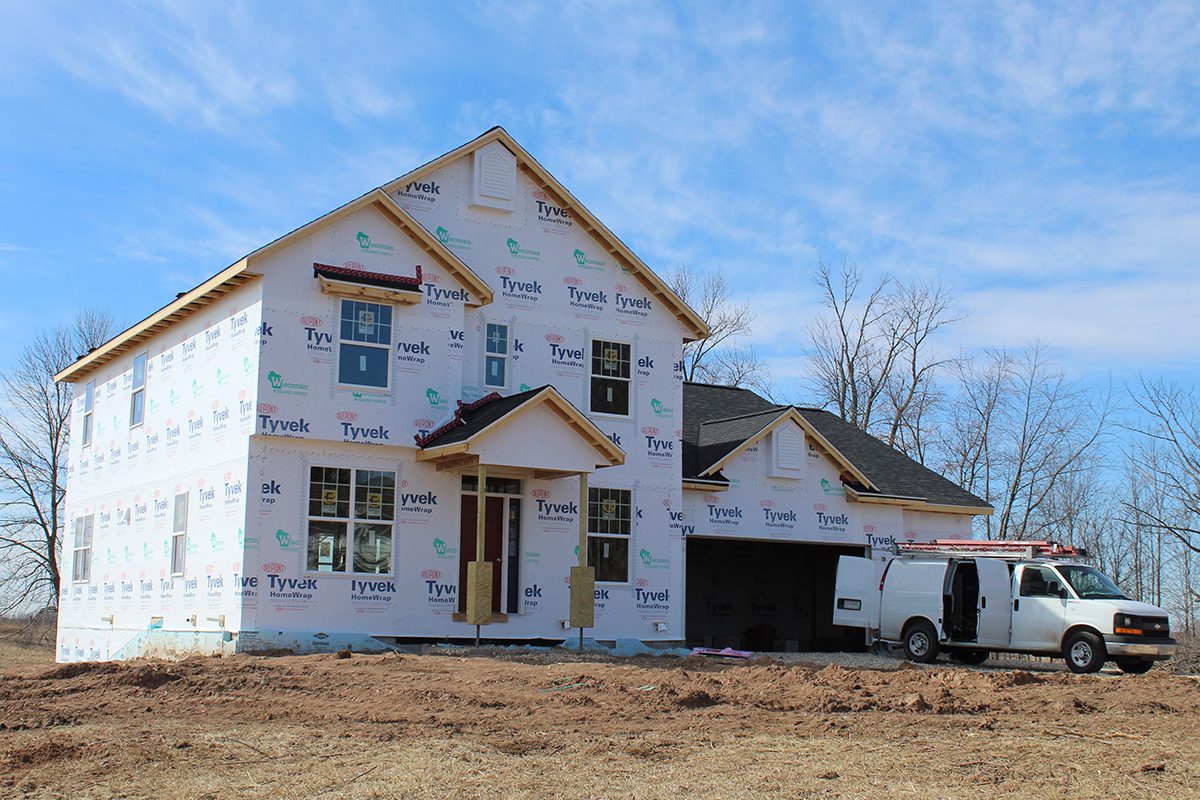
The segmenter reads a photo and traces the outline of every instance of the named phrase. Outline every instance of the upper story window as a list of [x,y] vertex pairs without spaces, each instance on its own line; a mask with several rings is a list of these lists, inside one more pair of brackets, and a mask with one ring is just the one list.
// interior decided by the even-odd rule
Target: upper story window
[[631,490],[623,489],[588,487],[588,564],[596,568],[596,581],[622,583],[628,582],[629,560],[629,543],[631,532],[632,508]]
[[87,382],[85,389],[84,408],[82,439],[83,446],[90,446],[92,441],[95,386],[95,380]]
[[74,582],[86,582],[90,580],[91,553],[94,522],[94,515],[76,518],[74,527],[72,573]]
[[393,471],[314,466],[310,470],[310,483],[308,517],[307,570],[325,572],[384,574],[392,572],[393,524],[395,516],[395,485],[396,475]]
[[590,410],[595,413],[600,413],[629,416],[629,405],[631,366],[631,346],[626,343],[598,340],[592,340],[591,357]]
[[509,329],[507,325],[501,324],[487,323],[485,333],[485,372],[484,383],[486,387],[502,388],[507,386],[508,361],[509,349]]
[[130,428],[139,426],[144,422],[145,400],[145,391],[147,360],[147,354],[143,353],[134,359],[132,375],[132,390],[130,412]]
[[392,306],[355,300],[342,300],[339,335],[339,358],[338,376],[339,384],[384,389],[390,388],[392,332]]

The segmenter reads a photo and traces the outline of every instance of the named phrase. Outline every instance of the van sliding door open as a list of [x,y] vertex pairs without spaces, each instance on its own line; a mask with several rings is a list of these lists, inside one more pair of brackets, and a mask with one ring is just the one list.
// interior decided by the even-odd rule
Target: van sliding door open
[[838,625],[874,629],[879,628],[880,593],[879,584],[885,563],[866,558],[842,555],[838,563],[834,603],[833,624]]
[[1003,560],[991,558],[975,558],[979,584],[977,641],[980,645],[999,646],[1008,646],[1010,639],[1010,628],[1012,613],[1012,581],[1007,563]]

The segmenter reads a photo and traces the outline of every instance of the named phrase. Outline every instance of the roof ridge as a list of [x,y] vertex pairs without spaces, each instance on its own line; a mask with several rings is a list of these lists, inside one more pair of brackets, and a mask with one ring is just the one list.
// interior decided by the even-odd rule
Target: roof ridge
[[759,411],[726,417],[705,420],[700,423],[701,426],[714,423],[726,422],[758,416],[774,412],[781,412],[791,408],[791,406],[781,405]]

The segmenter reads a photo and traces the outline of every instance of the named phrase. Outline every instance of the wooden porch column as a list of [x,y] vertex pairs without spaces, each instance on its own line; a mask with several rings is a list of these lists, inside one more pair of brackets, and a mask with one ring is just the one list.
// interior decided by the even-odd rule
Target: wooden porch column
[[594,627],[594,598],[595,570],[587,562],[588,506],[589,494],[587,473],[581,473],[579,479],[580,485],[578,546],[578,565],[570,569],[570,602],[569,625],[579,629],[579,640],[581,650],[584,636],[584,628]]
[[476,538],[476,559],[468,563],[466,613],[466,622],[476,625],[476,646],[480,641],[480,626],[490,622],[492,611],[493,564],[486,560],[485,551],[486,487],[486,467],[481,463],[477,469]]

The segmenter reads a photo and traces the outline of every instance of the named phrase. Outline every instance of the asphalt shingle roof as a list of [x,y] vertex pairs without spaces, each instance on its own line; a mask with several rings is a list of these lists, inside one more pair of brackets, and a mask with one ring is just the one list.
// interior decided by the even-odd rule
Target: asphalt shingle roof
[[[699,473],[738,447],[789,408],[774,404],[748,389],[685,382],[683,406],[684,418],[683,432],[684,478],[698,478]],[[924,498],[929,503],[984,508],[988,503],[830,412],[820,409],[796,407],[797,412],[819,433],[873,483],[882,494]]]
[[550,387],[543,386],[505,397],[495,393],[483,397],[469,404],[459,405],[454,418],[425,437],[414,437],[421,448],[438,447],[464,441],[487,427]]

